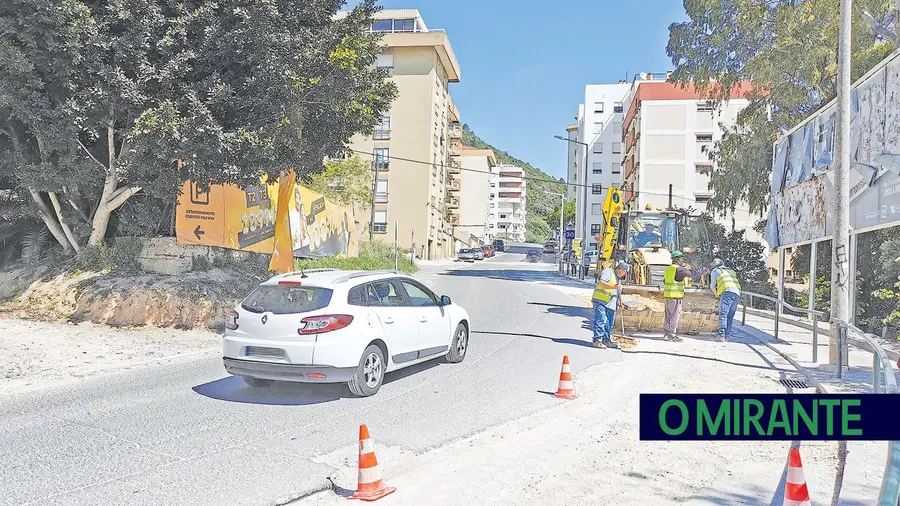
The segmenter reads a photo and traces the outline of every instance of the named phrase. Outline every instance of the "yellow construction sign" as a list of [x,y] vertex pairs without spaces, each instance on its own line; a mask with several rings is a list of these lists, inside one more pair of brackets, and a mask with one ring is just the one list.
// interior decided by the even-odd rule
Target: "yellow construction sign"
[[279,198],[289,198],[287,210],[293,256],[303,258],[356,257],[358,250],[355,220],[352,210],[330,201],[320,194],[302,186],[295,185],[293,191],[281,197],[278,183],[242,188],[232,185],[212,185],[205,191],[189,180],[184,185],[178,199],[176,219],[176,239],[178,244],[212,246],[259,253],[272,254],[275,248],[276,222]]

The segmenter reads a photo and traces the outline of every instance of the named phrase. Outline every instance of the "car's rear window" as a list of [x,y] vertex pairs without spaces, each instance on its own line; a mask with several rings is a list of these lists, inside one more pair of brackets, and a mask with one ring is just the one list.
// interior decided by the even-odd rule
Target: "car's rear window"
[[469,249],[461,249],[460,252],[461,254],[470,253],[473,251]]
[[290,285],[270,285],[266,284],[258,286],[242,303],[241,307],[246,310],[257,313],[270,312],[274,314],[293,314],[314,311],[329,306],[333,291],[327,288]]

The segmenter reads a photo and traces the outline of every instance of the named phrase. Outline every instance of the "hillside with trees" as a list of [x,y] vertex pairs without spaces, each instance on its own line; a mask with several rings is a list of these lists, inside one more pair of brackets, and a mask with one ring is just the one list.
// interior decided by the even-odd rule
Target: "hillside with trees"
[[559,199],[547,192],[565,193],[566,188],[565,181],[561,179],[555,180],[549,175],[525,161],[519,159],[479,138],[468,126],[464,124],[463,144],[477,148],[493,150],[499,163],[517,166],[523,168],[527,179],[526,222],[526,241],[543,243],[551,234],[551,230],[558,227],[557,222],[549,219],[554,212],[558,221]]

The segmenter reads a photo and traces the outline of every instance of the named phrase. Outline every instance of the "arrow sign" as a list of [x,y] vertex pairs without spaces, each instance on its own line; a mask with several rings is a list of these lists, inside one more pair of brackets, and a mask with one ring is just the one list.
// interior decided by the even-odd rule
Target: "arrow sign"
[[194,233],[195,237],[196,235],[197,240],[201,240],[201,236],[205,234],[205,232],[201,230],[200,225],[199,225],[195,228]]

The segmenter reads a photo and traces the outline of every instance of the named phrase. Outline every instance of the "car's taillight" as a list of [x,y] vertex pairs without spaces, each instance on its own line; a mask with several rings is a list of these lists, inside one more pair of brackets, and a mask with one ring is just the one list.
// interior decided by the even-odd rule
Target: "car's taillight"
[[239,328],[237,321],[240,315],[233,308],[226,313],[226,321],[225,325],[227,329],[231,330],[235,330]]
[[343,328],[349,325],[353,320],[353,316],[349,315],[325,315],[319,316],[306,317],[301,320],[302,326],[298,329],[298,333],[302,335],[322,333],[329,332]]

